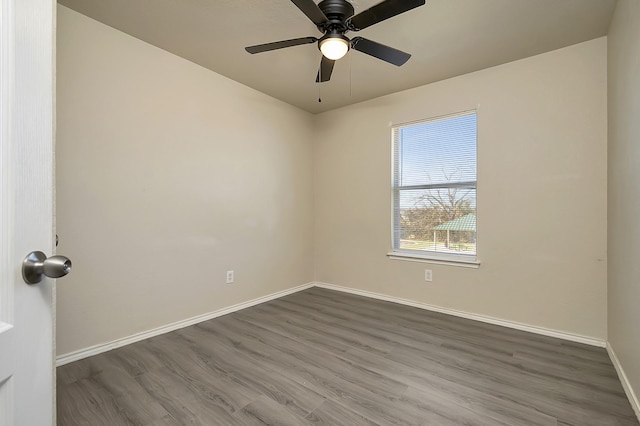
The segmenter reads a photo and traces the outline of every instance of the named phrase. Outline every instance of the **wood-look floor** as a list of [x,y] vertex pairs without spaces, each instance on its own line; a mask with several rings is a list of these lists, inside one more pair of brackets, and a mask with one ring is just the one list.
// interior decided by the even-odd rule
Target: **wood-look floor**
[[322,289],[314,288],[86,359],[58,368],[58,425],[297,425],[506,425],[574,426],[639,425],[605,350],[390,303]]

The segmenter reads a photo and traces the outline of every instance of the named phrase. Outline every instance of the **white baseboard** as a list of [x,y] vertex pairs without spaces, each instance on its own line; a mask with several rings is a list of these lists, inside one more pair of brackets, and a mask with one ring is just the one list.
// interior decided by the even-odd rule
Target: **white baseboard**
[[640,422],[640,403],[625,373],[613,348],[609,342],[607,342],[606,347],[608,353],[613,365],[622,384],[623,388],[638,419]]
[[57,356],[56,361],[56,366],[60,366],[133,343],[189,326],[221,316],[294,293],[313,287],[315,283],[309,283],[295,287],[231,306],[183,320],[115,340]]
[[310,288],[314,286],[396,303],[492,324],[562,339],[600,347],[605,347],[607,343],[603,340],[505,320],[446,308],[372,292],[320,282],[313,282],[302,285],[214,311],[125,337],[61,355],[56,358],[56,366],[60,366],[152,337],[173,331],[275,299]]
[[60,366],[152,337],[186,327],[294,293],[313,287],[323,288],[391,302],[496,325],[599,347],[605,347],[621,382],[624,390],[636,415],[640,421],[640,403],[621,365],[613,348],[609,342],[599,339],[511,321],[460,311],[373,292],[321,282],[312,282],[268,295],[245,302],[146,331],[112,341],[96,345],[80,350],[61,355],[56,358],[56,366]]
[[491,324],[561,339],[603,348],[607,345],[605,340],[565,332],[511,321],[442,307],[372,292],[320,282],[315,282],[316,287],[324,288],[391,302],[455,316]]

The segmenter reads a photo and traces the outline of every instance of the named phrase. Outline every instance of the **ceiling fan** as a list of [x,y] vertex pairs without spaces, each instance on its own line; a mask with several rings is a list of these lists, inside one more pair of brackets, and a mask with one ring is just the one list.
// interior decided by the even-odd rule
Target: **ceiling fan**
[[362,37],[355,37],[350,39],[344,35],[350,31],[358,31],[425,4],[426,0],[385,0],[370,8],[355,15],[353,6],[346,0],[324,0],[317,4],[312,0],[291,0],[317,27],[324,35],[319,38],[311,36],[245,47],[246,51],[252,54],[317,42],[319,48],[323,55],[317,77],[315,82],[325,82],[330,80],[335,61],[343,57],[350,48],[372,56],[397,66],[403,65],[410,58],[410,54]]

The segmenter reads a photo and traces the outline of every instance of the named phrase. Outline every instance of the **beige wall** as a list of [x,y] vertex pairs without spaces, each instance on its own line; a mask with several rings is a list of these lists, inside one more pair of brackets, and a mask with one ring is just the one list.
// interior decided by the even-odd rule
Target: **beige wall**
[[608,41],[609,63],[608,71],[609,81],[609,116],[608,179],[608,214],[609,218],[608,249],[609,266],[608,275],[608,333],[609,341],[617,355],[630,383],[636,394],[640,395],[640,220],[640,3],[636,0],[619,0],[611,26]]
[[[605,340],[606,336],[606,164],[607,148],[606,37],[548,53],[318,115],[314,153],[315,217],[315,258],[316,280],[468,312]],[[471,109],[478,107],[478,256],[483,265],[475,269],[393,260],[385,257],[391,246],[390,125]],[[424,282],[424,268],[433,269],[433,283]]]
[[[58,10],[57,143],[57,230],[61,240],[58,250],[74,260],[73,274],[58,282],[57,339],[59,355],[212,311],[312,281],[312,148],[310,139],[313,116],[60,6]],[[225,270],[235,270],[236,284],[225,285]]]
[[[63,354],[134,334],[312,281],[317,280],[464,311],[600,339],[606,338],[606,38],[597,40],[322,114],[315,117],[59,6],[58,32],[57,163],[59,251],[74,259],[74,272],[58,284],[58,354]],[[390,125],[478,107],[479,125],[478,253],[482,264],[478,270],[387,259],[390,243]],[[225,285],[225,270],[236,270],[236,284]],[[434,283],[424,283],[424,268],[434,270]]]

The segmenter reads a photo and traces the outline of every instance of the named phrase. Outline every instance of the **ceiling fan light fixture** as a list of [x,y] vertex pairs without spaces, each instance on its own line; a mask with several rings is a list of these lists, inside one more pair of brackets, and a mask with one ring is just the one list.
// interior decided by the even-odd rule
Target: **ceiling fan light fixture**
[[332,36],[320,41],[319,46],[322,53],[326,58],[333,60],[337,60],[345,56],[349,49],[349,41],[343,36]]
[[290,0],[294,5],[310,20],[323,35],[320,39],[312,36],[267,43],[245,47],[248,53],[253,54],[307,44],[316,43],[322,54],[321,62],[316,79],[317,83],[326,82],[330,80],[335,61],[343,57],[352,49],[397,66],[403,65],[411,56],[407,53],[362,37],[347,38],[344,34],[351,31],[356,32],[398,15],[402,14],[425,4],[427,0],[382,0],[377,4],[355,15],[352,0],[322,0],[318,3],[314,0]]

